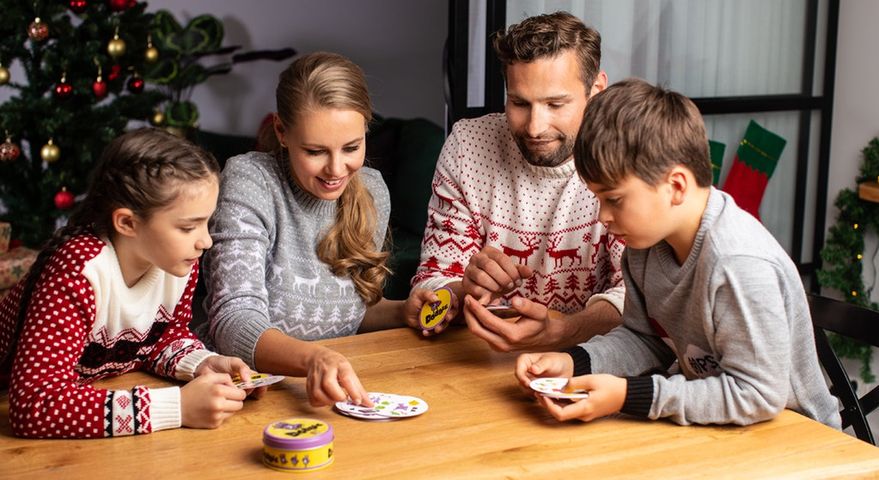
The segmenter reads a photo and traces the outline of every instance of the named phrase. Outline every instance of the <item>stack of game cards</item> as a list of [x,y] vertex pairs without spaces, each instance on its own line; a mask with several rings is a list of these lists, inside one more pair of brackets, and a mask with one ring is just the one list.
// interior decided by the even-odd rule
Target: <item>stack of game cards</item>
[[588,398],[589,394],[585,389],[573,389],[567,388],[568,378],[557,378],[547,377],[545,378],[538,378],[531,381],[529,385],[531,389],[543,396],[556,399],[577,400]]
[[370,421],[388,421],[417,416],[422,414],[428,410],[428,405],[424,400],[413,396],[374,392],[368,392],[369,398],[375,404],[372,408],[354,404],[349,401],[335,402],[335,410],[340,414],[354,418]]
[[251,375],[249,382],[242,381],[237,375],[233,378],[234,385],[238,388],[247,390],[267,386],[283,381],[285,378],[284,376],[261,373],[255,373]]

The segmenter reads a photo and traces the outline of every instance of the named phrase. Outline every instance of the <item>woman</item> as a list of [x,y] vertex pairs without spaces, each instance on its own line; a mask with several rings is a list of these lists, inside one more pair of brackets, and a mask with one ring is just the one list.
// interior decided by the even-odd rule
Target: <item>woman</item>
[[205,265],[208,293],[206,308],[210,322],[208,336],[222,353],[234,352],[259,371],[306,377],[310,404],[325,405],[348,398],[357,403],[369,404],[368,396],[348,361],[341,354],[307,341],[405,325],[418,326],[418,315],[423,303],[438,300],[431,290],[415,290],[405,302],[382,299],[382,285],[389,272],[386,266],[388,253],[381,250],[387,231],[390,204],[388,191],[378,171],[364,167],[366,132],[372,111],[363,71],[344,56],[328,53],[315,53],[298,58],[280,76],[276,92],[277,111],[268,132],[261,132],[261,143],[269,147],[270,153],[253,152],[230,159],[224,169],[218,208],[210,226],[215,245],[206,256]]

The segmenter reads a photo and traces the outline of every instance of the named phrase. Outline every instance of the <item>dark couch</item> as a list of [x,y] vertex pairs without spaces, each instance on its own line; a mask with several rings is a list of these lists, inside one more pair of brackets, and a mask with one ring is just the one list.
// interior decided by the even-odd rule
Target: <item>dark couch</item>
[[[431,193],[431,183],[437,159],[444,141],[444,133],[441,127],[425,119],[403,119],[375,117],[367,136],[367,165],[380,171],[389,189],[392,208],[390,217],[391,237],[391,256],[389,265],[393,272],[384,289],[385,296],[390,299],[405,299],[408,295],[410,281],[419,262],[421,241],[427,218],[427,206]],[[230,157],[253,150],[256,142],[254,137],[219,134],[197,130],[194,140],[213,154],[222,165]]]

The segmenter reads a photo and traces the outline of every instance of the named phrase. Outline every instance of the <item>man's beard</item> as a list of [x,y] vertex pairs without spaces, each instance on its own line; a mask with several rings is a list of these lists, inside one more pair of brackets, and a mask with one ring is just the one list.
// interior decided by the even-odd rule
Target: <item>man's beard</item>
[[524,136],[520,135],[514,135],[514,138],[520,151],[528,163],[534,166],[543,167],[555,167],[564,163],[571,157],[573,150],[573,139],[563,134],[558,134],[554,139],[560,140],[561,144],[557,149],[547,154],[537,154],[529,150]]

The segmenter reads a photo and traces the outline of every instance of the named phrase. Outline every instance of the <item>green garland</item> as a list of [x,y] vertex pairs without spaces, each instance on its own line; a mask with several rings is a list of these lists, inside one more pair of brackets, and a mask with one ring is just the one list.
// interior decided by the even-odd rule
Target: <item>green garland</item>
[[[872,288],[866,289],[862,275],[863,267],[864,235],[868,230],[879,231],[879,203],[861,200],[857,192],[850,189],[844,189],[839,193],[835,205],[839,211],[837,222],[830,228],[828,237],[821,252],[823,263],[822,269],[817,272],[817,277],[821,286],[835,289],[843,293],[847,302],[875,310],[879,310],[879,304],[870,300]],[[833,336],[830,340],[838,356],[862,360],[861,377],[867,383],[873,382],[875,378],[870,367],[873,351],[871,346],[845,337]],[[864,159],[857,182],[877,179],[879,175],[879,138],[874,138],[862,151]]]

